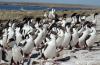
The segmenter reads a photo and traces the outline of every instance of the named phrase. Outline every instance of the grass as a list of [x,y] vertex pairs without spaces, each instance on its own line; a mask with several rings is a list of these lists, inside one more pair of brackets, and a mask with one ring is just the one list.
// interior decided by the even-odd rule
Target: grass
[[[2,10],[0,12],[0,20],[4,20],[13,19],[17,19],[21,20],[24,16],[34,16],[32,17],[42,16],[43,15],[43,11],[42,10],[40,11],[41,10],[35,11],[16,11],[10,10],[8,11],[4,10],[6,11]],[[77,10],[73,11],[57,11],[56,13],[59,15],[61,15],[65,13],[69,15],[70,15],[75,12],[80,14],[84,12],[86,12],[85,16],[86,15],[87,15],[91,13],[98,12],[100,12],[100,10],[91,10],[93,11],[89,10]]]
[[20,19],[24,17],[25,16],[34,16],[41,15],[43,13],[39,11],[0,11],[0,20],[13,19]]

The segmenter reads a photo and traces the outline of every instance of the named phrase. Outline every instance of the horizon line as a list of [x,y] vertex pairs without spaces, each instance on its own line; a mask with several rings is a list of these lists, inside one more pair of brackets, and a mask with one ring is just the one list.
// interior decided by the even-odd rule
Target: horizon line
[[86,4],[77,4],[73,3],[75,4],[69,3],[57,3],[45,2],[23,2],[25,1],[21,2],[17,2],[9,1],[11,2],[5,1],[0,1],[1,2],[5,3],[3,2],[8,3],[39,3],[44,4],[42,3],[47,4],[53,4],[66,5],[80,5],[87,6],[100,7],[100,5],[92,5],[88,4],[90,5]]

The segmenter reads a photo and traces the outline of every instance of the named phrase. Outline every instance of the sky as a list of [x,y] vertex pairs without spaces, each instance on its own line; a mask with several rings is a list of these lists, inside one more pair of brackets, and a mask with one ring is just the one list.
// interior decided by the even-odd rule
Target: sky
[[7,2],[42,2],[46,3],[44,2],[51,3],[58,3],[71,4],[80,4],[91,5],[100,6],[100,0],[0,0],[0,1]]

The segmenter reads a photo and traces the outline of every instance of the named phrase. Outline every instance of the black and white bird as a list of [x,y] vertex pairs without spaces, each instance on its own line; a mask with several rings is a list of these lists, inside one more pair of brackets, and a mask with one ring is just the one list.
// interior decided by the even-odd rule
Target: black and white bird
[[58,48],[61,47],[62,44],[64,39],[64,32],[63,27],[59,27],[58,30],[59,28],[59,32],[57,34],[58,36],[56,40],[56,45]]
[[97,22],[97,17],[98,13],[94,13],[93,16],[93,20],[92,22],[95,26]]
[[[48,42],[44,48],[43,54],[46,59],[49,58],[54,58],[56,55],[56,51],[57,53],[56,48],[56,36],[55,32],[53,32],[50,34],[50,38],[51,38],[49,42]],[[52,53],[52,54],[51,55],[51,53]]]
[[23,53],[28,54],[30,54],[32,50],[33,49],[35,44],[34,41],[34,40],[31,34],[27,35],[30,37],[26,40],[24,45],[25,45],[22,50],[23,50]]
[[5,48],[7,44],[8,34],[7,28],[6,27],[3,31],[3,33],[4,31],[2,40],[1,45],[3,45]]
[[86,30],[84,30],[82,35],[79,39],[79,42],[78,43],[81,48],[85,48],[85,44],[86,46],[85,42],[87,37],[90,33],[90,29],[91,30],[89,25],[86,25]]
[[15,32],[15,37],[17,45],[19,45],[19,44],[22,40],[22,36],[23,36],[20,32],[20,27],[16,27]]
[[[9,40],[10,39],[15,37],[13,28],[10,26],[9,25],[8,32],[8,36],[7,43]],[[10,23],[10,25],[11,25],[11,24]]]
[[91,27],[92,32],[90,33],[88,39],[86,41],[87,46],[90,50],[92,48],[95,42],[96,38],[96,31],[95,27]]
[[67,48],[68,48],[69,44],[71,40],[71,27],[70,29],[71,23],[67,23],[65,27],[64,39],[62,45],[62,47]]
[[75,46],[78,42],[79,41],[79,37],[77,28],[73,28],[73,32],[71,42],[70,43],[71,47],[75,48]]
[[20,64],[23,59],[23,52],[21,48],[15,45],[12,49],[12,58],[10,64],[11,65],[15,64],[16,65],[20,65]]

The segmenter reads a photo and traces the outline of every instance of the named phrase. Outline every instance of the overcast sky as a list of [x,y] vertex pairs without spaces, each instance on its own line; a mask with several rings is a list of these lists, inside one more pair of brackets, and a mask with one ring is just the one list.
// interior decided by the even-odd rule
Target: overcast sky
[[43,2],[54,3],[58,3],[71,4],[79,4],[92,5],[100,6],[100,0],[0,0],[0,1],[11,2]]

